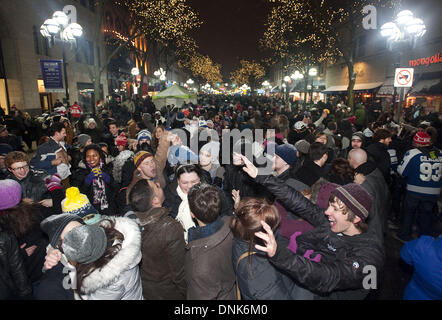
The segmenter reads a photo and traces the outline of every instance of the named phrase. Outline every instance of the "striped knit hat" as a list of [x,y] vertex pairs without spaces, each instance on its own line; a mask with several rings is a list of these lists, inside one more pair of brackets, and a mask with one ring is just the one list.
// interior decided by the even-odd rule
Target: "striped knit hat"
[[364,221],[367,219],[372,203],[372,198],[368,192],[361,186],[355,183],[351,183],[344,186],[339,187],[335,189],[332,193],[334,195],[344,203],[348,208],[350,210]]
[[431,138],[429,134],[425,132],[421,131],[423,132],[418,132],[414,137],[413,141],[415,145],[420,146],[429,146],[431,143]]
[[145,151],[139,151],[134,157],[134,163],[136,168],[138,168],[141,163],[147,158],[149,157],[153,157],[154,156],[150,153]]
[[86,195],[80,193],[79,189],[76,187],[71,187],[66,190],[66,197],[61,204],[63,213],[68,214],[73,214],[78,216],[83,219],[86,224],[93,224],[101,220],[101,215],[97,211],[91,204],[88,199]]

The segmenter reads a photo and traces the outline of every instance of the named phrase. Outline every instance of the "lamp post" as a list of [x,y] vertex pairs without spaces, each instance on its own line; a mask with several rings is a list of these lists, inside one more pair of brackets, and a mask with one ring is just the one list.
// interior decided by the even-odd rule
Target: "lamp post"
[[297,70],[292,74],[291,74],[290,78],[294,80],[294,84],[293,88],[296,88],[297,80],[300,80],[304,78],[304,75]]
[[68,105],[70,105],[69,98],[69,94],[67,74],[67,68],[65,49],[65,43],[77,43],[77,40],[82,36],[83,32],[83,28],[77,23],[69,23],[69,17],[62,11],[55,11],[50,19],[46,19],[40,28],[40,32],[42,36],[50,40],[50,45],[55,45],[56,41],[62,41],[62,52],[63,68],[64,76],[66,101]]
[[133,77],[133,95],[137,95],[138,94],[137,77],[139,74],[139,69],[135,67],[131,69],[131,73]]
[[[312,78],[310,97],[311,102],[313,102],[313,83],[314,79],[313,78],[317,76],[318,72],[318,71],[315,67],[309,69],[308,74],[309,77]],[[305,104],[306,102],[306,98],[307,94],[306,92],[305,99]]]
[[[394,67],[400,67],[403,53],[406,50],[414,49],[418,39],[422,37],[426,32],[426,27],[424,23],[421,19],[415,17],[411,11],[407,10],[403,10],[397,14],[397,16],[394,22],[388,22],[381,26],[381,36],[387,39],[387,46],[389,50],[398,52],[398,60]],[[404,91],[404,87],[400,89],[399,102],[396,112],[396,119],[399,123],[401,115]],[[393,107],[396,102],[397,88],[394,88]]]

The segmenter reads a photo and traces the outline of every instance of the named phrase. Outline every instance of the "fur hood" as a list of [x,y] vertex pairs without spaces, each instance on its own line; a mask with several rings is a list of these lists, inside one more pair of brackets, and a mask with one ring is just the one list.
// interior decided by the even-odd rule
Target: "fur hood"
[[123,150],[123,151],[119,153],[117,157],[114,158],[113,165],[113,176],[116,182],[121,183],[121,181],[122,169],[126,161],[130,158],[134,156],[133,152],[129,150]]
[[106,287],[117,281],[121,274],[124,272],[137,267],[141,260],[142,255],[141,250],[141,234],[140,229],[136,222],[128,218],[118,217],[107,217],[105,218],[116,222],[115,228],[124,235],[124,239],[121,250],[103,267],[94,271],[88,276],[83,281],[82,287],[84,294],[88,295],[98,290],[98,289]]

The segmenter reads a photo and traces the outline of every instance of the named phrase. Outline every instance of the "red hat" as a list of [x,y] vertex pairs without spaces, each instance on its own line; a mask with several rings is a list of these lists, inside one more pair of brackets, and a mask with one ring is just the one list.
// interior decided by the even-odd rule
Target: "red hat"
[[356,120],[356,116],[352,116],[354,117],[348,117],[350,118],[346,119],[354,125]]
[[423,131],[422,132],[418,132],[414,137],[413,141],[415,145],[420,146],[427,146],[431,144],[431,138],[429,134]]
[[128,144],[128,142],[127,138],[124,133],[121,133],[115,140],[116,145],[119,146],[127,146]]

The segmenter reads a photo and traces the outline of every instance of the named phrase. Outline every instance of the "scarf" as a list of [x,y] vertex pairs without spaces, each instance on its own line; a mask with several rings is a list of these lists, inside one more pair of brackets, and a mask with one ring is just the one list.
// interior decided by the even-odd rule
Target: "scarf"
[[[103,172],[102,173],[100,177],[94,176],[92,183],[93,197],[93,204],[97,209],[104,210],[108,208],[109,206],[106,195],[106,189],[105,182],[102,176]],[[103,162],[101,159],[100,161],[100,165],[99,166],[101,172],[103,166]],[[88,163],[87,166],[91,169],[92,169],[89,165]]]
[[189,229],[196,226],[191,216],[190,209],[187,196],[181,189],[178,185],[177,187],[177,193],[179,197],[180,197],[182,201],[179,207],[177,217],[176,215],[176,220],[180,222],[184,229],[184,238],[187,245],[188,242],[188,229]]

